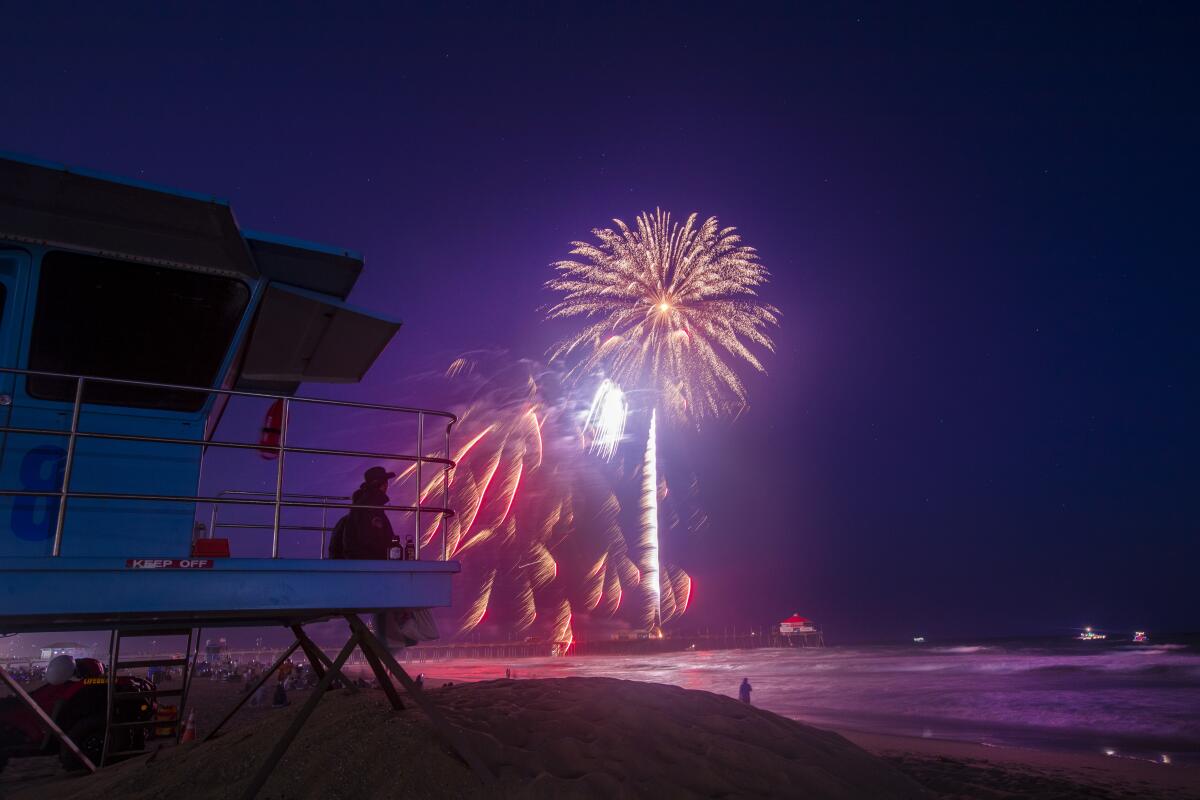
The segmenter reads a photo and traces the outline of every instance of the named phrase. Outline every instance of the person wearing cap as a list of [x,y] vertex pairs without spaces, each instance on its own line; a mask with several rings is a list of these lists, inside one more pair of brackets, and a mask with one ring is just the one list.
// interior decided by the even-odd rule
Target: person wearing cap
[[[382,508],[354,508],[336,526],[330,545],[330,557],[352,559],[375,559],[386,560],[393,537],[393,530],[385,512]],[[352,499],[353,505],[372,506],[387,506],[389,499],[386,490],[395,473],[389,472],[380,466],[373,466],[364,473],[364,481],[358,490],[354,492]]]

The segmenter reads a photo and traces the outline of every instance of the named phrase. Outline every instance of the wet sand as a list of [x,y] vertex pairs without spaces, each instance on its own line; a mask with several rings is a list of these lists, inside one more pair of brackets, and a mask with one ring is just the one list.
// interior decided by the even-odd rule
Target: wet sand
[[885,735],[840,729],[842,735],[864,749],[884,759],[943,798],[1046,798],[1108,800],[1169,800],[1192,800],[1200,798],[1200,767],[1168,765],[1141,760],[1084,753],[1057,752],[992,746],[956,741]]

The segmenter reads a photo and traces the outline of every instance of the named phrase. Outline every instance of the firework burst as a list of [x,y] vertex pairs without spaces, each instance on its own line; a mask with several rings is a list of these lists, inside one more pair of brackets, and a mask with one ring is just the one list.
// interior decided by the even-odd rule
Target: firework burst
[[[665,565],[659,574],[657,553],[649,560],[635,501],[624,510],[618,497],[639,475],[625,469],[623,460],[608,461],[622,440],[626,403],[620,389],[610,382],[597,388],[589,404],[582,395],[565,389],[559,372],[532,361],[509,359],[505,354],[484,351],[457,358],[446,371],[421,377],[445,397],[460,419],[452,455],[457,465],[449,475],[450,505],[459,512],[446,524],[447,552],[463,565],[455,586],[455,630],[463,635],[482,630],[489,636],[506,632],[537,635],[563,649],[570,646],[577,626],[599,630],[621,623],[608,621],[617,615],[641,625],[657,616],[658,592],[682,596],[690,579],[683,571]],[[430,548],[440,532],[437,519],[423,520],[422,545]],[[440,478],[425,485],[424,502],[432,502],[441,490]],[[659,578],[642,582],[642,563]],[[662,617],[663,621],[683,613],[682,604]],[[412,481],[412,469],[396,479]]]
[[654,389],[659,399],[655,404],[674,419],[697,419],[721,414],[746,404],[745,388],[730,362],[742,362],[761,372],[765,369],[750,347],[773,350],[773,343],[765,331],[778,323],[779,310],[758,300],[755,289],[769,278],[754,249],[742,244],[733,227],[722,228],[715,216],[698,225],[695,213],[682,224],[673,223],[669,214],[658,210],[638,216],[634,229],[617,219],[614,228],[593,230],[598,243],[572,242],[572,258],[553,265],[560,273],[546,285],[565,296],[548,311],[549,319],[584,317],[595,320],[557,346],[553,357],[581,355],[572,372],[577,375],[603,370],[622,386]]
[[549,319],[584,317],[589,323],[559,344],[551,357],[574,361],[571,378],[601,373],[627,388],[653,391],[648,439],[643,458],[639,582],[650,631],[688,607],[692,583],[686,573],[662,568],[660,557],[656,416],[695,421],[745,407],[746,390],[733,365],[746,364],[760,372],[766,371],[751,347],[774,350],[766,330],[778,324],[779,310],[758,300],[756,289],[770,276],[752,248],[744,245],[733,227],[722,228],[714,216],[697,225],[697,215],[692,213],[682,225],[672,222],[670,215],[658,210],[638,216],[634,229],[617,219],[614,228],[592,230],[597,243],[573,242],[572,259],[555,263],[558,276],[547,282],[547,287],[564,295],[548,312]]

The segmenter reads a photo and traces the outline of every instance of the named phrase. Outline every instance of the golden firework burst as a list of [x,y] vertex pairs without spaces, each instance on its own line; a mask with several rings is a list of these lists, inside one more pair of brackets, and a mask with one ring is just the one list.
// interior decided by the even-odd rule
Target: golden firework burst
[[755,288],[770,277],[753,248],[744,245],[733,227],[722,228],[715,216],[698,225],[695,213],[682,224],[673,223],[669,214],[660,210],[638,216],[634,229],[617,219],[614,228],[592,230],[598,243],[572,242],[571,259],[553,264],[560,274],[545,285],[566,295],[548,311],[548,318],[597,318],[555,347],[553,358],[580,356],[571,371],[580,375],[603,369],[622,386],[653,389],[658,395],[657,405],[672,418],[697,420],[726,412],[746,404],[745,388],[730,362],[744,362],[759,371],[766,371],[751,346],[773,350],[773,343],[764,330],[778,324],[779,309],[759,301]]

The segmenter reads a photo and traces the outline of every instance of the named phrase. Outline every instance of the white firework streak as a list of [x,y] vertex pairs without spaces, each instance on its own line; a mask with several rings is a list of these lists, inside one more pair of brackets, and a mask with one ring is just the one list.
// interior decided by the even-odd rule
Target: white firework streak
[[584,426],[585,434],[590,433],[591,441],[589,449],[610,462],[623,438],[628,406],[623,391],[612,380],[604,379],[594,397]]
[[641,503],[641,584],[647,604],[647,627],[661,625],[661,591],[659,571],[658,489],[656,455],[656,411],[652,411],[643,467],[643,487]]

